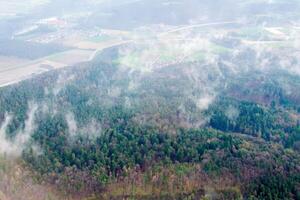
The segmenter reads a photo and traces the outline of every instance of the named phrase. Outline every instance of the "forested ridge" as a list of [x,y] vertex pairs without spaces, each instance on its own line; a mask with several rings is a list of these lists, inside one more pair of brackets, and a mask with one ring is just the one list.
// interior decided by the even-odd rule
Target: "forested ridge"
[[[299,107],[297,96],[286,95],[276,84],[270,84],[256,94],[257,99],[250,99],[248,94],[257,91],[249,86],[246,79],[234,79],[224,93],[220,93],[205,110],[192,100],[202,93],[201,88],[197,88],[185,75],[174,71],[157,70],[155,75],[141,75],[120,70],[116,65],[96,61],[75,67],[41,75],[31,80],[27,80],[15,85],[0,89],[0,121],[2,125],[9,115],[10,120],[6,130],[6,138],[11,141],[25,130],[29,112],[34,106],[38,108],[34,113],[34,130],[22,151],[22,158],[30,169],[36,171],[37,181],[44,181],[55,185],[65,194],[83,197],[91,196],[95,199],[211,199],[300,199],[300,159],[299,155],[300,147]],[[266,95],[275,101],[261,101],[260,95]],[[287,74],[281,74],[280,79],[291,79]],[[241,84],[238,89],[235,85],[237,80]],[[291,87],[299,87],[297,81]]]

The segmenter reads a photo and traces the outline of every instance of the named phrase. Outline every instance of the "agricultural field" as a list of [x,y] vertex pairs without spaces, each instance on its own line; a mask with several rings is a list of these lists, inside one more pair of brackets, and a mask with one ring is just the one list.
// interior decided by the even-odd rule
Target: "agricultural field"
[[[12,84],[31,77],[36,74],[40,74],[49,70],[62,68],[68,66],[72,66],[82,62],[86,62],[92,60],[97,54],[99,52],[107,48],[120,45],[128,41],[124,40],[122,35],[128,35],[128,32],[126,32],[115,30],[105,30],[105,34],[102,35],[90,36],[84,33],[82,37],[79,33],[73,35],[65,41],[60,43],[64,45],[58,45],[58,43],[49,43],[45,44],[36,42],[32,42],[16,40],[3,40],[2,42],[6,47],[0,50],[0,73],[1,77],[0,82],[0,86],[4,86]],[[24,56],[21,58],[17,57],[19,56]],[[122,34],[119,37],[118,34]]]
[[87,35],[82,37],[78,37],[78,35],[74,35],[62,42],[66,45],[72,46],[76,48],[83,49],[91,50],[102,49],[107,48],[111,46],[114,46],[125,41],[133,40],[130,36],[130,32],[123,31],[117,30],[101,30],[99,34]]
[[93,51],[89,50],[85,50],[73,49],[75,50],[71,50],[67,51],[57,54],[49,56],[47,59],[48,60],[58,63],[62,63],[69,66],[71,65],[75,65],[77,63],[88,61]]
[[[155,38],[152,37],[143,39],[139,39],[126,46],[120,48],[119,53],[119,57],[113,62],[134,69],[142,69],[148,71],[150,71],[155,68],[159,68],[164,66],[182,63],[191,62],[204,62],[211,57],[223,55],[231,52],[233,50],[220,44],[216,44],[208,39],[207,35],[212,34],[207,30],[203,31],[196,30],[191,33],[189,29],[188,31],[179,32],[166,32],[161,33]],[[189,35],[186,38],[185,35]]]
[[0,71],[6,70],[14,67],[17,65],[20,65],[28,62],[29,61],[28,59],[24,59],[16,57],[8,56],[0,56]]
[[44,71],[41,67],[40,69],[38,64],[32,64],[34,65],[24,66],[26,67],[15,68],[13,69],[0,72],[0,87],[1,87],[19,82],[19,81],[24,80],[29,78],[33,75],[42,73]]
[[50,70],[57,69],[69,66],[74,65],[81,62],[85,62],[89,60],[91,55],[92,55],[93,51],[85,50],[80,50],[74,49],[76,50],[71,50],[51,55],[40,59],[29,61],[18,59],[12,60],[14,59],[10,58],[0,57],[4,59],[0,60],[4,63],[3,66],[5,65],[4,61],[7,60],[6,63],[11,63],[10,67],[6,67],[0,70],[0,87],[12,84],[31,77],[34,75],[40,74],[46,72]]
[[123,42],[122,40],[109,40],[111,41],[96,42],[86,41],[82,41],[75,44],[74,46],[80,49],[90,50],[103,49],[108,48],[108,47],[117,45]]

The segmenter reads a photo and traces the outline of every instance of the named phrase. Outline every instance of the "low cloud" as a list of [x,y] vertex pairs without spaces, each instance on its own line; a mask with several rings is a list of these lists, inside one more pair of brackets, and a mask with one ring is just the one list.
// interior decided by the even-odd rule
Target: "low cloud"
[[234,121],[235,120],[239,117],[240,113],[239,109],[233,106],[230,106],[226,109],[225,114],[227,117],[229,119]]
[[70,112],[66,115],[66,119],[68,127],[69,133],[71,136],[75,136],[77,134],[78,128],[77,123],[75,119],[75,117],[73,113]]
[[8,114],[5,115],[5,119],[0,129],[0,153],[15,157],[20,156],[22,152],[26,146],[29,142],[35,128],[35,124],[34,121],[35,117],[35,113],[38,107],[36,104],[29,104],[29,109],[27,113],[27,120],[25,121],[25,125],[24,129],[18,132],[15,138],[9,139],[6,134],[7,127],[8,127],[13,117],[12,115]]
[[204,110],[208,109],[208,108],[212,103],[214,100],[214,96],[210,96],[206,95],[208,96],[204,96],[196,100],[196,105],[199,110]]

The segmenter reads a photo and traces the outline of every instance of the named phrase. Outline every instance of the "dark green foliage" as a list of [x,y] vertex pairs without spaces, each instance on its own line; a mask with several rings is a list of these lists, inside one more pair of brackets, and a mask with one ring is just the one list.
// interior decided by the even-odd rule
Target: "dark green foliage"
[[248,185],[246,189],[246,195],[247,193],[249,199],[259,199],[270,200],[295,199],[299,199],[299,188],[300,174],[296,174],[288,177],[285,175],[278,173],[275,172],[271,173],[270,172],[254,180],[253,181],[253,182]]
[[[23,157],[28,164],[46,177],[50,177],[54,174],[62,178],[62,182],[67,185],[69,181],[76,184],[75,190],[82,186],[82,180],[90,179],[94,188],[99,183],[103,186],[127,176],[133,170],[144,172],[159,165],[170,168],[178,164],[200,166],[198,170],[210,177],[218,178],[226,174],[234,175],[238,183],[244,186],[243,196],[256,199],[283,199],[287,196],[295,200],[299,195],[296,191],[299,185],[298,173],[299,157],[295,150],[299,150],[300,133],[299,122],[293,121],[289,114],[297,111],[292,106],[287,109],[281,106],[277,99],[269,105],[256,102],[220,96],[214,104],[205,112],[198,109],[195,103],[189,96],[199,97],[201,91],[195,88],[188,78],[176,76],[178,69],[166,72],[162,69],[155,72],[154,76],[146,76],[139,80],[137,88],[129,90],[130,76],[126,72],[117,70],[116,66],[97,63],[62,72],[63,79],[68,79],[60,86],[57,71],[14,86],[1,89],[0,94],[0,123],[4,121],[6,113],[14,116],[7,129],[8,135],[13,138],[24,127],[31,102],[39,105],[35,120],[36,126],[29,145],[23,152]],[[216,198],[223,199],[240,199],[241,195],[238,189],[224,189],[217,191]],[[69,112],[73,115],[78,130],[71,130],[67,116]],[[277,96],[282,94],[280,89],[273,88],[269,85],[262,89]],[[175,174],[183,178],[187,176],[185,168],[179,168]],[[271,177],[267,172],[280,170],[281,175]],[[208,118],[209,122],[200,128],[198,124]],[[97,125],[92,124],[93,130],[88,128],[92,121]],[[173,74],[171,81],[166,74]],[[127,99],[131,103],[129,106],[125,104]],[[114,94],[113,89],[119,91]],[[154,177],[149,176],[149,180]]]
[[[135,126],[129,126],[110,128],[100,133],[96,140],[92,141],[83,137],[79,138],[73,143],[67,139],[67,127],[64,119],[59,116],[49,117],[42,120],[33,138],[45,151],[44,155],[40,155],[36,160],[29,150],[24,157],[38,169],[42,169],[42,172],[62,171],[64,167],[74,166],[78,169],[92,169],[103,183],[107,180],[106,176],[118,176],[127,168],[132,168],[138,166],[144,169],[156,163],[162,162],[167,163],[198,163],[202,160],[202,156],[205,152],[220,149],[230,149],[239,142],[230,137],[214,131],[202,130],[181,130],[177,135],[170,135],[162,133],[154,129]],[[52,164],[45,166],[44,162]],[[207,142],[212,138],[214,142]]]
[[282,138],[284,146],[287,148],[293,148],[298,151],[300,151],[300,126],[299,126],[296,128],[291,129],[289,134],[287,136],[283,136]]
[[230,117],[226,112],[231,103],[224,103],[216,106],[215,110],[212,115],[210,122],[210,125],[214,128],[224,131],[239,132],[254,136],[258,136],[268,140],[270,139],[270,134],[271,130],[276,128],[274,116],[270,112],[264,108],[254,103],[241,102],[237,104],[237,116]]
[[[25,81],[17,87],[7,87],[0,90],[0,122],[2,122],[5,114],[13,114],[13,118],[11,123],[9,125],[7,132],[11,137],[15,135],[18,130],[24,128],[24,123],[27,116],[27,112],[29,108],[29,104],[35,102],[35,103],[41,101],[44,97],[44,91],[43,82],[40,82],[40,79],[37,79],[33,81]],[[48,79],[44,80],[45,81]]]
[[[210,122],[210,126],[216,129],[227,132],[232,132],[241,133],[252,136],[256,137],[260,137],[268,141],[270,141],[276,135],[281,132],[287,134],[279,141],[287,147],[292,147],[295,142],[299,141],[299,128],[297,128],[297,122],[293,122],[293,121],[287,112],[278,109],[261,106],[255,103],[243,102],[245,101],[240,102],[235,100],[226,99],[226,98],[216,102],[212,107],[210,111],[211,115]],[[232,114],[233,110],[237,113]]]

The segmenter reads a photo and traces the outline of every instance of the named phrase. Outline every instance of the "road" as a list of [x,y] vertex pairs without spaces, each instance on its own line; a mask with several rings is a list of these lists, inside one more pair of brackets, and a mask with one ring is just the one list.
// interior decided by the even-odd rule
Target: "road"
[[218,22],[206,23],[190,25],[185,26],[173,29],[159,34],[158,36],[161,37],[171,33],[177,32],[185,30],[189,30],[189,29],[205,27],[213,26],[226,25],[233,24],[237,24],[240,22],[238,21],[226,21],[224,22]]
[[[21,81],[29,78],[34,75],[43,73],[49,71],[39,66],[45,62],[47,63],[51,57],[57,55],[62,54],[60,53],[55,54],[35,60],[7,69],[0,69],[0,87],[2,87],[20,82]],[[191,29],[204,27],[224,25],[233,24],[238,24],[238,21],[226,21],[222,22],[218,22],[206,23],[190,25],[183,26],[174,28],[175,29],[168,30],[161,33],[157,34],[157,38],[161,38],[171,33],[173,33]],[[130,39],[132,40],[117,41],[108,45],[94,50],[91,54],[87,60],[83,60],[82,62],[91,61],[102,51],[106,49],[126,44],[132,43],[138,41]],[[58,68],[65,67],[69,66],[61,63],[60,67],[56,67]]]

